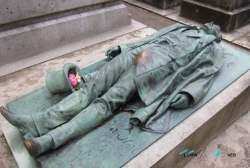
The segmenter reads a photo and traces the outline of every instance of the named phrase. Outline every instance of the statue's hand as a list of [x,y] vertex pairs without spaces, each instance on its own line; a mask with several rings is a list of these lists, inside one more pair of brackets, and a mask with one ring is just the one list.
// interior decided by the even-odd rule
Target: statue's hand
[[190,99],[191,99],[190,95],[186,93],[178,93],[180,94],[176,94],[178,95],[173,99],[171,103],[171,107],[174,108],[183,109],[188,107]]
[[108,50],[107,50],[105,55],[110,58],[113,58],[121,53],[121,49],[118,45],[117,47],[112,48]]

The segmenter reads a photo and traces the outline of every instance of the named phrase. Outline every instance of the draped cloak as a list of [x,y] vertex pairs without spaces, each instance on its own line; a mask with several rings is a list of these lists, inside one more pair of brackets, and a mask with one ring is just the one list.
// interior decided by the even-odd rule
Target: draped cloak
[[[183,26],[170,26],[155,33],[140,41],[120,46],[122,54],[132,54],[136,58],[140,54],[144,55],[142,63],[136,64],[136,79],[135,79],[140,99],[132,99],[124,109],[125,110],[131,110],[135,113],[131,116],[130,120],[132,124],[140,126],[143,130],[161,133],[168,131],[167,125],[168,125],[170,115],[168,110],[171,106],[171,103],[177,94],[182,93],[187,93],[193,98],[189,103],[190,106],[198,102],[208,91],[213,81],[214,74],[219,70],[223,63],[223,51],[220,45],[215,42],[216,38],[214,35],[201,35],[195,27]],[[161,119],[164,114],[165,118]]]

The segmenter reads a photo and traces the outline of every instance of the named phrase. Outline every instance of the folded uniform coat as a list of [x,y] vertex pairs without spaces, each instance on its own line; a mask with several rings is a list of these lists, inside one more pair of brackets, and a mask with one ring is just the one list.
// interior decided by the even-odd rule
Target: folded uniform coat
[[[134,109],[135,113],[131,118],[131,122],[136,125],[140,125],[144,130],[163,133],[169,128],[163,127],[168,121],[170,115],[166,115],[171,104],[176,95],[183,92],[188,93],[192,98],[190,105],[197,103],[208,91],[213,81],[213,76],[220,68],[223,64],[223,50],[220,45],[216,41],[216,37],[212,35],[200,35],[195,27],[183,26],[177,27],[168,27],[163,29],[141,41],[120,46],[122,54],[133,54],[135,58],[136,70],[136,78],[135,80],[139,95],[144,104],[138,109]],[[159,122],[163,125],[155,127],[153,123],[158,121],[164,113],[166,117],[163,122]]]

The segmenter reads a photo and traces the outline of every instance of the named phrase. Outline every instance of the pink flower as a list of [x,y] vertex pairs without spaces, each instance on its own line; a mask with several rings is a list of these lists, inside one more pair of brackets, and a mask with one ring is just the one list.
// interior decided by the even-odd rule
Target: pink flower
[[78,81],[77,77],[73,74],[69,74],[69,78],[68,78],[72,87],[76,87],[78,85]]

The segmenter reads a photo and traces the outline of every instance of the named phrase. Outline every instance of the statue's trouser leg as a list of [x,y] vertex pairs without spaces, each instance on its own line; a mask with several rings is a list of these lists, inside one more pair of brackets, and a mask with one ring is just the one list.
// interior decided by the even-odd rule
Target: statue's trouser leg
[[[126,103],[137,91],[135,81],[134,82],[135,74],[135,68],[133,64],[129,70],[125,72],[115,85],[110,88],[102,97],[96,99],[85,109],[78,114],[68,122],[50,131],[46,134],[44,136],[50,135],[54,144],[50,148],[56,148],[61,145],[65,143],[69,140],[77,137],[87,132],[101,123],[106,119],[113,115],[113,112],[122,105]],[[44,142],[40,144],[42,151],[40,152],[45,152],[45,150],[48,150],[47,143],[48,142]],[[39,139],[43,138],[43,136],[33,139],[37,142],[41,142]]]
[[97,74],[87,83],[79,90],[73,93],[61,101],[57,104],[50,108],[45,112],[42,113],[32,114],[34,121],[40,136],[57,127],[67,122],[84,109],[95,99],[106,93],[109,88],[116,83],[119,78],[133,63],[134,59],[134,55],[129,53],[125,53],[116,57],[99,70]]

